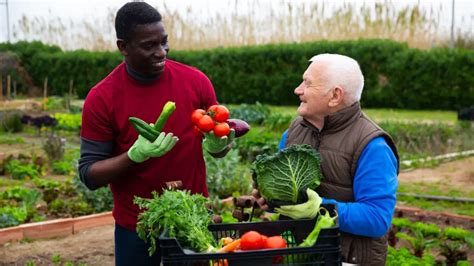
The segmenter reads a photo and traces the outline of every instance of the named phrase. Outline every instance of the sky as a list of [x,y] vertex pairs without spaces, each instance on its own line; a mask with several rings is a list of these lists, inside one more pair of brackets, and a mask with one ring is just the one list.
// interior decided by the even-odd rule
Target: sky
[[[26,16],[30,18],[37,18],[46,20],[57,17],[64,21],[92,21],[105,20],[104,17],[112,11],[114,12],[127,1],[115,0],[0,0],[0,42],[4,42],[8,40],[15,41],[12,32],[15,24],[18,24],[22,16]],[[245,2],[251,1],[261,3],[263,7],[270,5],[278,5],[286,9],[285,3],[290,1],[295,2],[303,2],[304,0],[154,0],[156,1],[145,1],[161,10],[160,9],[165,3],[168,9],[185,13],[187,8],[192,8],[194,12],[200,10],[198,13],[204,17],[208,14],[213,14],[217,13],[225,15],[229,10],[229,6],[234,6],[237,2],[239,7],[243,9],[238,12],[246,12],[245,7]],[[424,8],[434,8],[437,10],[441,6],[442,12],[440,15],[440,27],[449,32],[451,25],[451,12],[452,0],[391,0],[390,2],[396,6],[403,7],[407,5],[412,5],[419,4]],[[471,37],[474,33],[474,0],[455,0],[455,28],[471,34]],[[361,4],[366,3],[383,2],[388,0],[305,0],[307,1],[317,1],[324,2],[329,8],[340,6],[347,2]],[[7,16],[6,3],[8,3],[8,21]],[[8,35],[8,27],[10,30],[10,35]]]

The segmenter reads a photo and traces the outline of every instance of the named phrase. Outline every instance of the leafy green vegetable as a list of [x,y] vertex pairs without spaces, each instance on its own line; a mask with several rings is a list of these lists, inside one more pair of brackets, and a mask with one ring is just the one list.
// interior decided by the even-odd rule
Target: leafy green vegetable
[[315,189],[320,183],[322,176],[320,166],[320,157],[316,150],[309,145],[304,144],[302,145],[294,145],[280,151],[272,155],[258,155],[252,166],[254,180],[261,195],[269,201],[274,200],[298,203],[305,201],[304,197],[307,188]]
[[165,190],[161,196],[155,191],[152,193],[154,198],[148,199],[135,197],[134,203],[138,205],[140,209],[147,209],[138,216],[137,231],[139,237],[145,241],[150,241],[150,245],[149,252],[150,256],[155,252],[158,243],[157,240],[164,229],[167,229],[170,237],[175,237],[181,245],[196,251],[205,251],[215,246],[214,239],[207,227],[211,222],[211,216],[208,210],[205,206],[207,199],[199,194],[191,195],[189,191],[173,191]]
[[386,263],[387,266],[404,265],[436,265],[436,259],[430,254],[424,254],[421,258],[413,256],[407,247],[403,247],[398,250],[390,246],[388,248],[388,253]]
[[[300,247],[310,247],[314,245],[317,241],[319,234],[322,229],[330,228],[336,225],[337,214],[333,217],[330,216],[329,212],[325,208],[321,207],[319,211],[319,215],[316,223],[314,228],[307,237],[299,246]],[[321,214],[320,210],[325,210],[325,214]]]

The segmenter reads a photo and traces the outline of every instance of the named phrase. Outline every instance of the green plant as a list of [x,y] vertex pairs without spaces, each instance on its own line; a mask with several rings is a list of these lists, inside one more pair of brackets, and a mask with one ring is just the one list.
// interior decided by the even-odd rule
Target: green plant
[[17,136],[9,134],[0,134],[0,144],[24,144],[25,142],[24,138],[22,137]]
[[250,124],[254,124],[261,125],[265,120],[270,113],[269,106],[257,102],[254,104],[241,104],[235,107],[230,107],[230,117],[243,120]]
[[420,258],[413,255],[407,248],[403,247],[398,250],[390,246],[388,248],[388,253],[386,262],[386,266],[412,265],[427,266],[436,265],[436,259],[430,254],[425,254]]
[[15,159],[8,161],[5,166],[5,172],[10,174],[12,178],[17,179],[32,179],[40,177],[41,174],[39,168],[34,165],[28,163],[24,163],[16,159]]
[[235,140],[236,146],[239,150],[239,154],[243,160],[250,163],[254,161],[259,154],[272,153],[278,151],[279,141],[281,137],[281,132],[275,133],[277,132],[270,131],[265,128],[261,127],[253,127],[247,134]]
[[60,160],[63,159],[65,150],[65,145],[66,139],[61,137],[58,135],[54,134],[50,134],[47,138],[47,139],[43,145],[43,148],[50,162],[52,163]]
[[294,117],[293,115],[277,113],[271,113],[264,121],[264,126],[274,131],[280,132],[284,132],[290,125]]
[[75,169],[75,165],[70,162],[72,161],[66,160],[61,160],[52,163],[52,172],[55,174],[61,174],[63,175],[70,174],[74,173]]
[[87,202],[83,201],[78,197],[74,197],[67,200],[61,199],[55,199],[51,201],[48,205],[48,212],[54,215],[61,216],[71,216],[75,217],[76,216],[85,215],[89,214],[93,212],[92,208],[89,206]]
[[43,102],[43,106],[45,110],[51,111],[56,110],[61,110],[65,108],[66,104],[64,98],[55,96],[50,96],[52,97],[45,98]]
[[[464,241],[467,243],[469,240],[469,238],[473,238],[474,237],[474,233],[470,231],[466,230],[462,228],[452,227],[445,227],[443,231],[443,236],[447,238],[448,239],[455,240],[459,240]],[[466,240],[467,238],[467,242]]]
[[446,259],[446,264],[449,265],[456,265],[457,262],[463,260],[467,260],[468,256],[467,255],[467,251],[464,244],[458,241],[444,241],[440,243],[440,255],[444,256]]
[[407,228],[407,229],[412,227],[412,223],[409,219],[405,218],[398,218],[396,217],[392,219],[392,225],[396,227],[397,228],[401,229],[403,228]]
[[112,210],[113,206],[113,199],[111,191],[108,187],[104,187],[97,189],[93,191],[90,190],[81,182],[77,172],[76,175],[73,179],[72,182],[74,188],[89,205],[93,208],[94,212],[101,212],[108,211]]
[[182,246],[190,248],[196,251],[205,251],[215,245],[211,232],[207,228],[211,221],[211,217],[205,204],[208,200],[199,194],[195,194],[191,195],[189,191],[175,190],[177,191],[164,190],[160,196],[156,191],[152,191],[152,198],[150,199],[135,197],[134,202],[140,209],[144,211],[139,214],[137,226],[137,232],[140,238],[150,243],[149,254],[151,255],[155,252],[157,245],[157,238],[166,228],[170,237],[176,237]]
[[413,254],[417,257],[422,258],[425,250],[436,246],[439,244],[438,240],[434,239],[427,239],[419,229],[412,229],[413,236],[409,234],[403,232],[399,232],[395,235],[399,238],[404,239],[408,241],[413,250]]
[[413,224],[412,225],[411,229],[418,231],[419,231],[426,237],[437,237],[441,234],[441,230],[436,224],[428,223],[417,222]]
[[0,213],[2,214],[1,219],[0,228],[1,228],[18,225],[28,220],[28,211],[26,206],[17,207],[5,206],[4,207],[0,207]]
[[206,177],[209,193],[214,196],[221,198],[232,196],[249,194],[251,190],[251,180],[249,168],[244,164],[239,164],[240,157],[238,149],[232,149],[225,157],[217,159],[211,156],[206,152],[204,152],[204,157],[206,165]]
[[80,130],[82,122],[82,117],[81,113],[70,114],[68,113],[56,113],[52,115],[57,121],[57,128],[60,129],[68,131],[76,131],[76,132]]
[[21,132],[23,128],[23,123],[22,125],[21,118],[22,114],[20,112],[16,111],[4,111],[0,113],[0,129],[1,131],[14,133]]
[[34,261],[30,260],[28,260],[25,264],[25,266],[35,266],[36,264]]
[[62,259],[60,254],[56,254],[51,256],[51,260],[54,264],[58,265],[60,264]]
[[18,186],[8,188],[0,194],[0,213],[4,214],[0,217],[0,227],[6,227],[23,223],[37,217],[37,213],[36,204],[41,197],[41,193],[35,189],[31,189]]
[[5,210],[7,209],[0,208],[1,211],[2,209],[2,213],[0,215],[0,228],[5,228],[15,226],[20,224],[20,221],[15,217],[18,216],[14,214],[9,210]]
[[39,178],[37,178],[33,180],[33,181],[37,187],[41,189],[43,193],[43,200],[48,204],[55,199],[57,199],[60,194],[61,183],[59,181],[55,180],[51,180]]
[[423,123],[411,121],[382,121],[378,124],[392,136],[398,148],[401,160],[412,160],[409,165],[402,164],[402,167],[422,167],[435,166],[439,164],[440,160],[433,159],[429,160],[417,160],[424,159],[429,156],[433,156],[448,153],[474,149],[474,140],[470,137],[473,133],[472,128],[463,128],[457,123],[439,123],[435,120],[436,113],[433,113],[434,117],[432,122]]
[[320,165],[321,160],[319,154],[309,145],[305,144],[303,145],[293,145],[278,152],[273,154],[265,154],[257,156],[256,160],[252,163],[253,179],[261,195],[270,201],[274,200],[291,202],[292,203],[300,203],[304,201],[305,193],[307,188],[314,189],[319,186],[322,175]]

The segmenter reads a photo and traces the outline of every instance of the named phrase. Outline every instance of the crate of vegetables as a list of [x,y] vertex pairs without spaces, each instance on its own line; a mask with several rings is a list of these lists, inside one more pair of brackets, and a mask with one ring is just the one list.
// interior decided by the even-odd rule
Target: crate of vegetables
[[226,241],[230,243],[217,249],[200,252],[192,251],[181,245],[177,239],[168,235],[166,230],[159,236],[159,243],[163,265],[211,265],[215,266],[260,265],[340,265],[341,261],[339,228],[336,211],[334,205],[322,205],[320,213],[313,219],[286,220],[224,224],[210,224],[208,228],[216,243]]

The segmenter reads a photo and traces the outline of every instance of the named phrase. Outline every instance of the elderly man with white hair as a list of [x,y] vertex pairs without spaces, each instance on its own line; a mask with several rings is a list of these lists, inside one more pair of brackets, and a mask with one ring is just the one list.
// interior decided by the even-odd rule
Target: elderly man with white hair
[[[311,63],[303,75],[303,81],[294,91],[299,98],[298,116],[283,135],[280,145],[280,149],[296,144],[309,144],[320,153],[323,178],[316,191],[323,199],[323,203],[337,204],[341,234],[342,260],[347,263],[365,265],[384,265],[387,253],[387,233],[390,227],[396,203],[397,178],[399,167],[397,150],[392,138],[362,112],[360,105],[360,100],[364,84],[364,78],[358,63],[350,57],[336,54],[321,54],[310,58]],[[259,198],[258,202],[266,208],[265,199]],[[258,191],[254,191],[254,195],[259,196]]]

